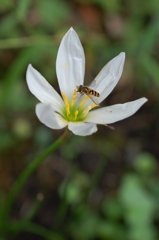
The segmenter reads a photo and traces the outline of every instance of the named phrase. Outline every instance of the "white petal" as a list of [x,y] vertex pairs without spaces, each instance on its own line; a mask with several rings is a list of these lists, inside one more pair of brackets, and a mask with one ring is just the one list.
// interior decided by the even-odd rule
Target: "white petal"
[[54,129],[59,129],[64,128],[68,124],[67,122],[60,114],[56,113],[55,112],[52,106],[53,105],[47,105],[42,103],[38,103],[36,106],[36,114],[39,120],[48,127]]
[[69,130],[73,132],[75,135],[84,136],[90,135],[97,131],[98,130],[96,124],[89,123],[79,122],[69,122],[68,126]]
[[122,104],[119,104],[107,107],[104,107],[100,109],[89,112],[87,116],[86,122],[90,122],[98,124],[110,124],[124,119],[134,114],[147,100],[146,98],[140,98],[140,99],[130,102]]
[[123,53],[121,53],[110,61],[100,72],[94,80],[90,86],[92,88],[100,94],[100,97],[97,99],[99,103],[103,101],[111,92],[114,88],[118,82],[121,76],[123,69],[125,58],[125,53],[121,52]]
[[26,77],[27,81],[28,87],[32,94],[37,98],[43,103],[48,104],[52,104],[54,110],[61,113],[61,109],[63,108],[64,104],[62,99],[60,96],[54,89],[39,72],[30,65],[32,64],[29,64],[27,71]]
[[65,93],[67,95],[69,102],[76,86],[83,84],[85,67],[85,58],[83,48],[82,46],[79,38],[75,31],[74,31],[72,27],[65,35],[62,40],[59,48],[56,63],[56,68],[57,76],[61,92],[61,93]]

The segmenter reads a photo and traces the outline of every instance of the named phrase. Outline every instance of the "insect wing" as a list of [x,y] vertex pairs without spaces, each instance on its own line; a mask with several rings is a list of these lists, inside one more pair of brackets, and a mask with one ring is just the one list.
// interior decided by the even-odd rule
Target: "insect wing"
[[99,105],[99,103],[96,96],[87,94],[88,97],[97,105]]

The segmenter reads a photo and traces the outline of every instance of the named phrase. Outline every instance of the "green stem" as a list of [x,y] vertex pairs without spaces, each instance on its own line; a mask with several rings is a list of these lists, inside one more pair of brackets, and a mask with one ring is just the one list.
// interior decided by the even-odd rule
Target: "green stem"
[[24,184],[28,178],[43,160],[47,157],[60,145],[71,135],[71,132],[67,129],[66,129],[62,136],[58,139],[51,145],[39,156],[32,161],[31,162],[21,174],[14,184],[8,195],[8,196],[4,204],[3,209],[0,216],[0,224],[1,224],[0,228],[3,228],[8,216],[14,201],[19,192]]

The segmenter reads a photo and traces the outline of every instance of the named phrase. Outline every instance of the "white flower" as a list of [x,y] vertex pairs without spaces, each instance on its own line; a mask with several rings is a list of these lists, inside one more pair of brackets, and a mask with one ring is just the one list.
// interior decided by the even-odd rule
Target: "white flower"
[[[83,48],[76,32],[71,28],[62,39],[58,52],[56,64],[56,69],[58,81],[62,97],[54,89],[45,79],[41,74],[30,65],[28,66],[27,73],[27,82],[29,89],[39,100],[41,103],[36,104],[36,114],[40,121],[48,127],[54,129],[60,129],[68,126],[68,129],[77,135],[83,136],[90,135],[97,131],[97,124],[107,125],[124,119],[134,114],[147,100],[146,98],[141,98],[137,100],[123,104],[119,104],[94,110],[92,111],[93,108],[98,107],[87,95],[77,96],[76,87],[83,84],[84,80],[85,64],[85,58]],[[125,57],[125,53],[121,53],[113,59],[105,66],[94,80],[90,86],[94,90],[99,93],[98,102],[101,102],[109,95],[116,85],[122,74]]]

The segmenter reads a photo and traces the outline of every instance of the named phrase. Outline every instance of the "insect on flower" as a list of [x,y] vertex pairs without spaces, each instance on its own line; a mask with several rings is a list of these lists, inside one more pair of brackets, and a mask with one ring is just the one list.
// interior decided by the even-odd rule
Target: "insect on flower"
[[[46,80],[30,63],[27,70],[27,82],[30,92],[41,102],[36,105],[36,114],[40,121],[48,127],[52,129],[61,129],[66,127],[76,135],[83,136],[91,135],[97,131],[97,124],[103,125],[112,129],[114,128],[108,124],[111,124],[129,117],[135,113],[147,100],[145,97],[140,98],[134,101],[107,106],[96,109],[99,105],[112,91],[117,84],[122,74],[125,58],[125,54],[123,51],[115,57],[104,66],[100,72],[88,87],[84,85],[85,60],[84,51],[77,33],[71,27],[68,32],[64,36],[62,40],[58,51],[56,63],[56,69],[57,77],[61,94],[58,93]],[[78,99],[77,99],[78,95],[82,96]]]
[[81,96],[85,94],[86,95],[97,105],[99,105],[99,103],[98,103],[96,98],[94,97],[98,97],[101,95],[99,93],[92,89],[88,87],[83,85],[79,85],[78,87],[77,85],[77,89],[76,92],[78,92],[82,95]]

